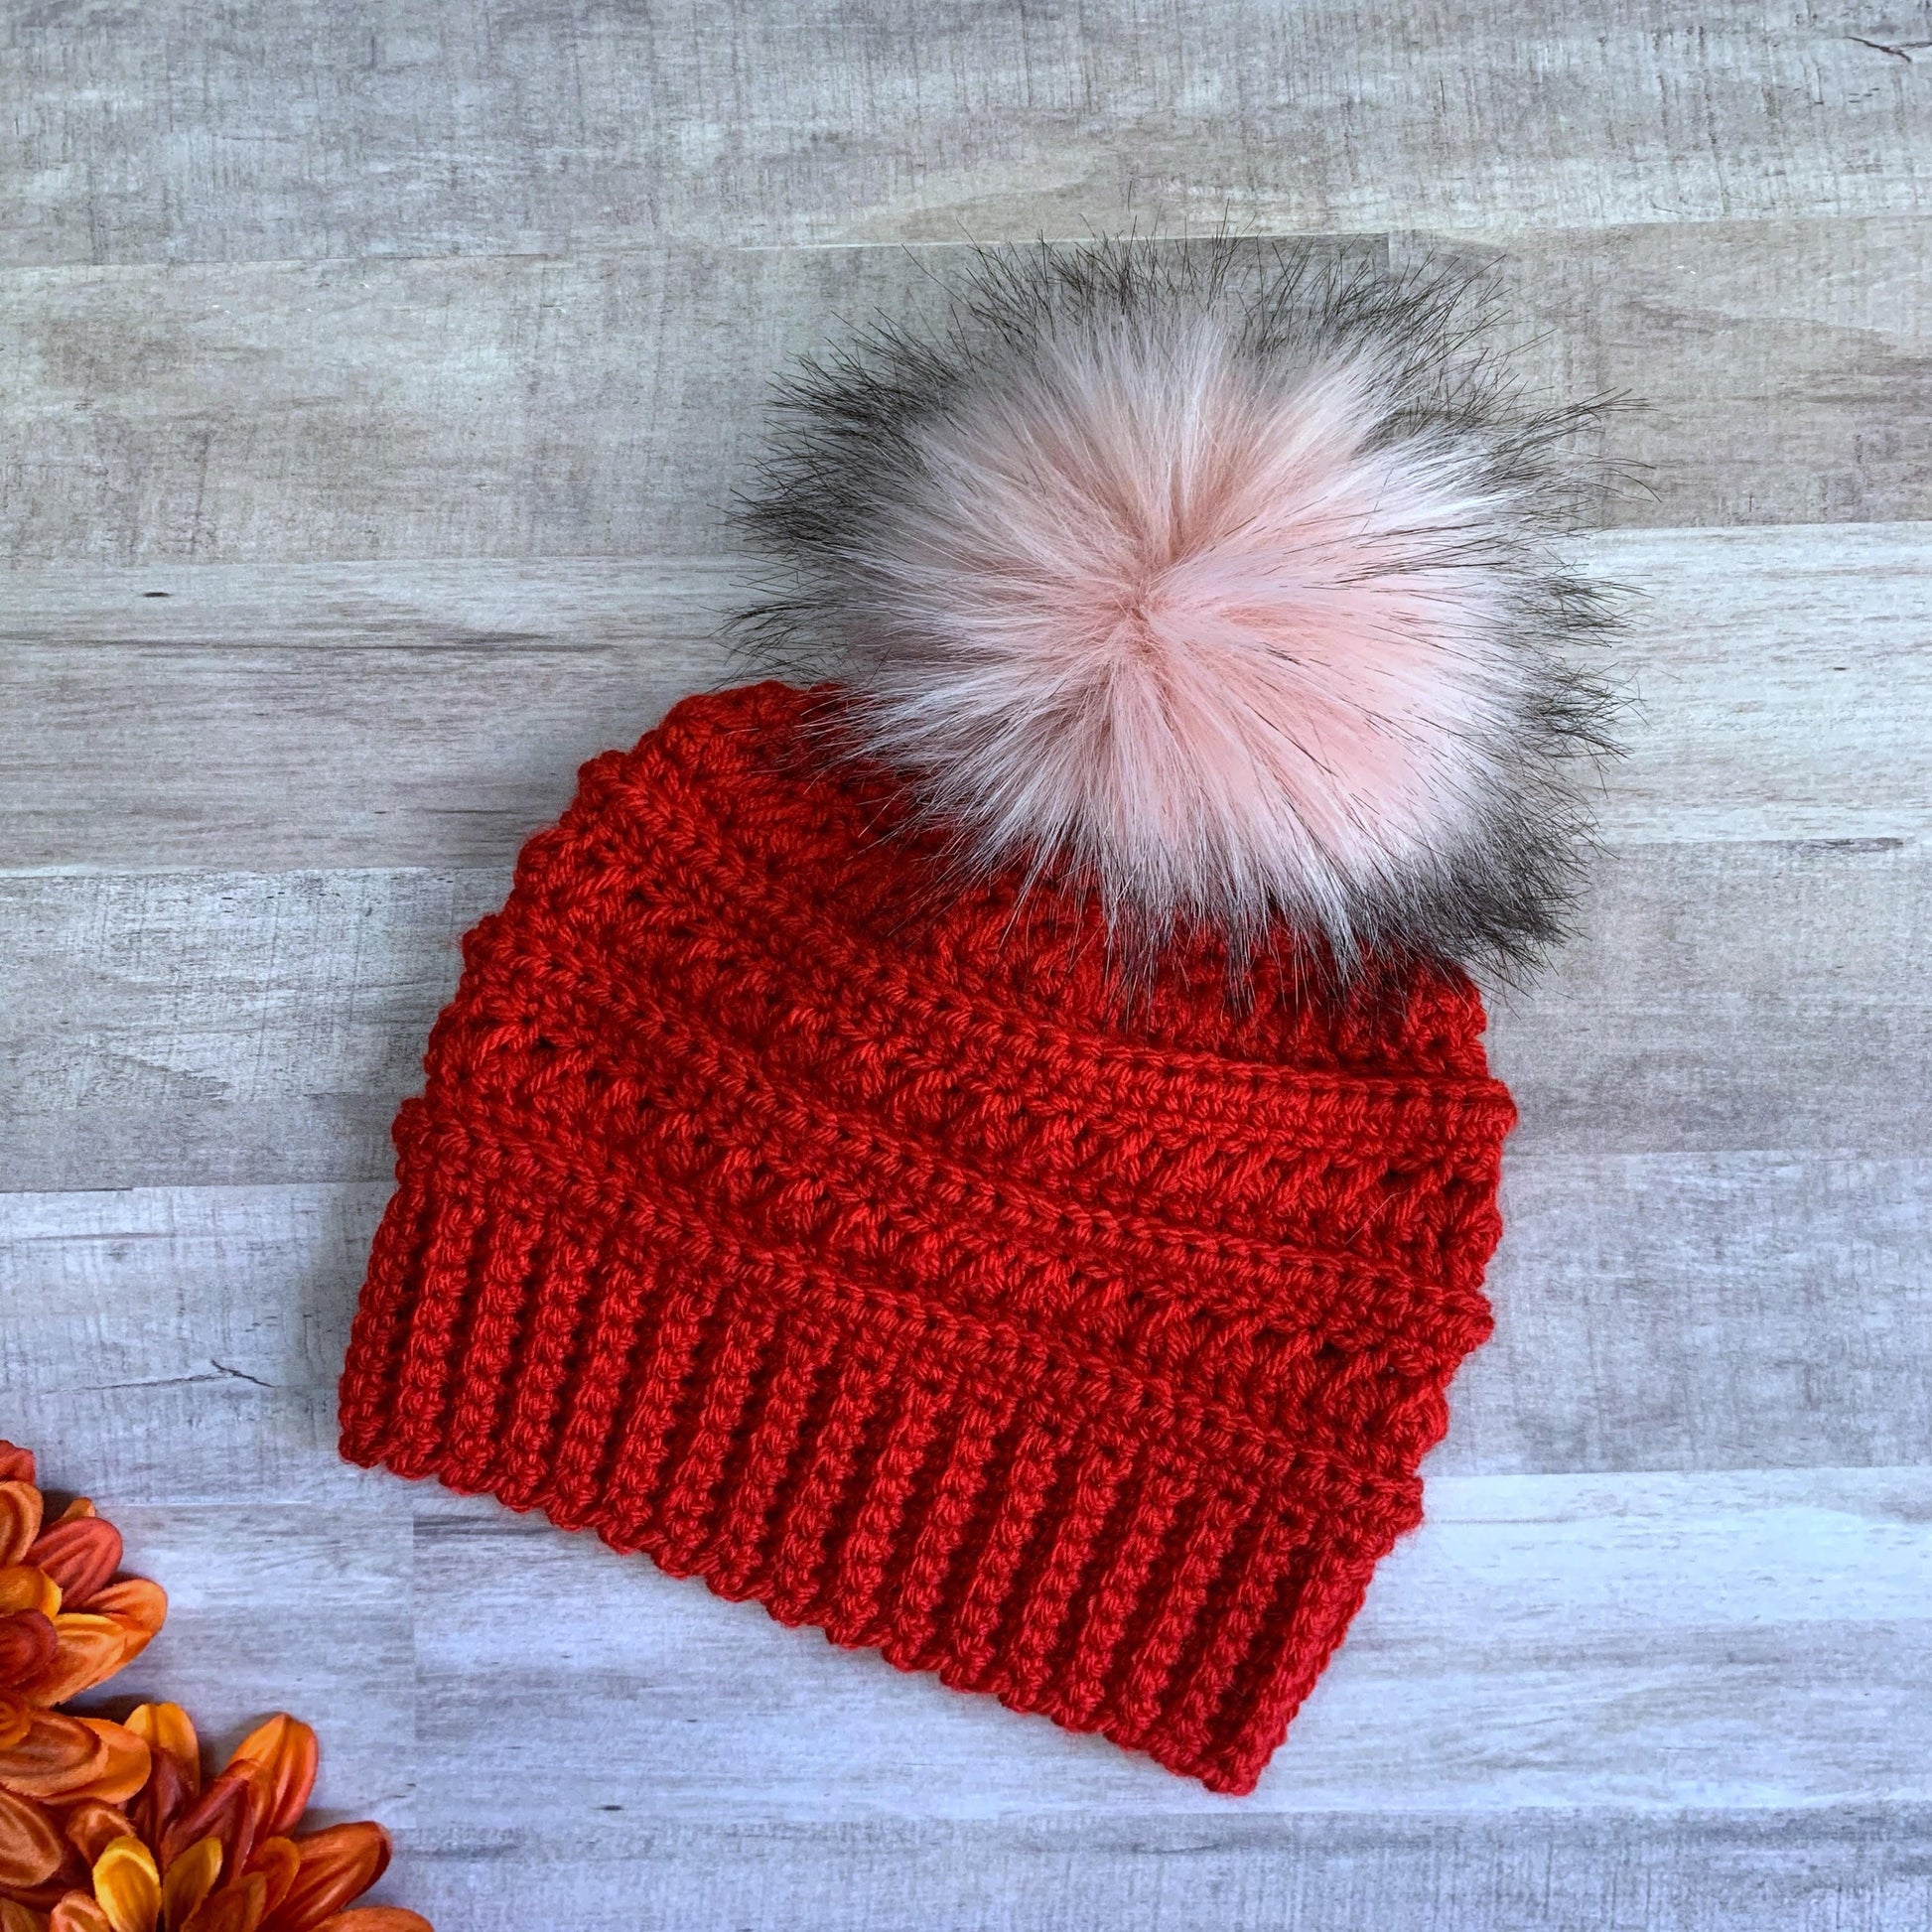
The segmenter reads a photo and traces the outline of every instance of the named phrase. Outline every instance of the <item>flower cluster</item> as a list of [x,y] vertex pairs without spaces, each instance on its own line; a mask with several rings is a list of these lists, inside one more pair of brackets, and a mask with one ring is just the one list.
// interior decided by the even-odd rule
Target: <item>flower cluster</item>
[[166,1610],[166,1594],[151,1581],[115,1578],[122,1552],[121,1537],[83,1498],[48,1525],[31,1453],[0,1441],[0,1739],[26,1722],[23,1713],[62,1704],[107,1678],[138,1654],[161,1626]]
[[205,1780],[200,1742],[188,1714],[174,1703],[143,1704],[121,1724],[53,1708],[104,1680],[144,1648],[165,1617],[166,1597],[152,1582],[115,1577],[123,1548],[118,1533],[80,1500],[48,1526],[31,1453],[0,1441],[0,1932],[432,1932],[420,1915],[395,1907],[346,1908],[380,1877],[391,1853],[383,1828],[367,1821],[300,1832],[319,1764],[315,1731],[285,1714],[272,1717],[243,1740],[216,1775]]

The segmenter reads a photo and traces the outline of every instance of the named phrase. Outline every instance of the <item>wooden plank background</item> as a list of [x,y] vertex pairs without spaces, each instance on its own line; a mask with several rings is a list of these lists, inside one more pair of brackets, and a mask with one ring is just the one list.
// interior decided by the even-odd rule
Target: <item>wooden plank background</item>
[[[1864,1932],[1932,1925],[1932,14],[1920,0],[1683,8],[1655,0],[1134,0],[886,8],[787,0],[721,9],[500,0],[68,0],[1,11],[0,819],[0,1432],[39,1445],[49,1482],[93,1492],[176,1604],[134,1687],[184,1696],[222,1739],[282,1702],[321,1727],[326,1806],[390,1822],[402,1852],[384,1892],[458,1928],[1259,1932]],[[769,373],[840,321],[915,313],[967,242],[1226,224],[1410,259],[1425,249],[1494,262],[1538,392],[1627,391],[1604,451],[1638,481],[1592,507],[1583,557],[1633,594],[1620,667],[1640,702],[1631,755],[1604,783],[1604,858],[1578,942],[1533,990],[1497,996],[1494,1052],[1525,1113],[1509,1151],[1496,1337],[1459,1378],[1429,1505],[1254,1798],[1220,1801],[1103,1745],[908,1678],[506,1512],[346,1468],[333,1454],[333,1381],[386,1174],[385,1127],[456,973],[456,935],[500,897],[517,842],[561,806],[582,757],[636,737],[678,693],[732,676],[718,621],[747,587],[726,505],[757,446]]]

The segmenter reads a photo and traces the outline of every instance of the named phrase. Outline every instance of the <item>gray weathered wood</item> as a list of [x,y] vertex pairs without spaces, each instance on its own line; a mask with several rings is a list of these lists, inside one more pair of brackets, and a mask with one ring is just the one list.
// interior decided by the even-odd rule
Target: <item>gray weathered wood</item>
[[414,1604],[415,1542],[406,1493],[390,1484],[357,1499],[334,1498],[326,1508],[266,1510],[245,1501],[163,1508],[125,1505],[95,1483],[99,1461],[76,1443],[70,1452],[42,1457],[43,1481],[95,1489],[97,1504],[124,1535],[130,1570],[160,1582],[170,1594],[168,1622],[137,1661],[81,1703],[120,1716],[137,1700],[168,1699],[187,1707],[217,1765],[252,1725],[278,1709],[304,1718],[326,1712],[316,1803],[320,1811],[409,1825],[415,1784]]
[[1923,1076],[1932,1055],[1932,893],[1924,844],[1915,840],[1848,838],[1776,843],[1622,846],[1598,855],[1575,935],[1529,984],[1491,989],[1491,1066],[1514,1090],[1523,1114],[1513,1148],[1609,1155],[1729,1149],[1916,1154],[1932,1143],[1932,1099]]
[[341,1187],[124,1190],[47,1195],[0,1195],[0,1277],[8,1291],[7,1319],[0,1323],[0,1433],[40,1450],[49,1480],[136,1503],[260,1505],[358,1502],[393,1507],[394,1487],[346,1466],[336,1455],[335,1391],[355,1291],[387,1185]]
[[[0,327],[19,344],[0,374],[23,430],[0,480],[0,556],[13,561],[147,563],[712,553],[724,540],[730,492],[748,483],[764,434],[769,383],[797,352],[837,340],[843,325],[927,313],[967,252],[959,247],[726,251],[709,247],[600,255],[24,270],[0,280]],[[1643,485],[1594,504],[1600,521],[1657,525],[1932,516],[1923,439],[1932,416],[1932,283],[1918,220],[1886,218],[1741,228],[1672,225],[1592,235],[1536,232],[1515,241],[1502,285],[1520,319],[1524,376],[1537,400],[1625,392],[1649,406],[1606,423],[1602,454],[1639,467]]]
[[0,70],[20,160],[6,227],[15,261],[131,261],[607,249],[676,238],[760,244],[1082,232],[1131,220],[1240,221],[1275,230],[1425,224],[1486,230],[1676,218],[1707,221],[1919,209],[1926,205],[1932,118],[1910,55],[1885,51],[1924,26],[1836,8],[1783,13],[1729,0],[1687,14],[1600,1],[1559,10],[1532,0],[1488,0],[1412,18],[1354,0],[1308,0],[1292,8],[1167,4],[950,9],[907,34],[901,17],[811,0],[737,10],[582,9],[553,0],[512,10],[320,0],[293,15],[265,0],[224,8],[215,33],[192,0],[164,0],[114,22],[60,6],[13,12]]
[[[678,694],[751,673],[731,656],[720,625],[749,581],[745,568],[666,559],[631,565],[329,567],[295,574],[257,569],[14,573],[0,589],[10,649],[0,661],[0,712],[17,720],[15,755],[0,772],[0,807],[12,866],[243,867],[500,865],[566,802],[577,762],[612,744],[630,744]],[[1932,820],[1932,654],[1926,584],[1932,524],[1596,533],[1582,546],[1588,567],[1631,588],[1629,635],[1600,663],[1641,701],[1628,729],[1632,755],[1605,773],[1599,804],[1614,842],[1917,837]]]
[[1923,1460],[1932,1447],[1932,1165],[1922,1156],[1884,1160],[1747,1153],[1601,1157],[1541,1153],[1532,1133],[1507,1153],[1502,1202],[1506,1233],[1485,1285],[1497,1311],[1497,1335],[1457,1379],[1442,1466],[1454,1469],[1711,1468]]
[[418,1572],[445,1580],[418,1611],[419,1743],[438,1770],[418,1788],[417,1823],[428,1830],[480,1832],[544,1854],[621,1844],[671,1818],[805,1821],[850,1816],[1206,1816],[1420,1810],[1500,1811],[1528,1802],[1776,1807],[1881,1793],[1896,1803],[1932,1799],[1932,1771],[1914,1692],[1932,1663],[1932,1475],[1923,1470],[1811,1471],[1742,1474],[1439,1478],[1429,1487],[1429,1521],[1389,1558],[1356,1624],[1251,1799],[1236,1807],[1093,1737],[1075,1736],[773,1622],[755,1604],[721,1604],[702,1587],[491,1504],[418,1505]]
[[[222,852],[227,866],[507,864],[524,837],[568,803],[579,762],[614,744],[633,743],[680,694],[731,680],[732,659],[719,627],[730,608],[730,584],[715,566],[592,566],[519,570],[481,566],[388,569],[371,595],[366,571],[257,572],[241,603],[272,602],[276,612],[236,618],[219,583],[192,571],[118,573],[110,616],[125,640],[67,644],[33,618],[41,643],[0,656],[0,710],[18,705],[19,739],[0,785],[14,865],[192,865]],[[30,587],[10,604],[22,621]],[[85,740],[81,752],[62,746],[64,733]],[[200,613],[210,621],[206,641],[195,633]],[[279,577],[269,600],[255,590]]]
[[909,1924],[975,1932],[1916,1932],[1932,1918],[1932,1814],[1924,1806],[1840,1804],[1798,1809],[1610,1810],[1536,1806],[1494,1816],[1443,1813],[1312,1814],[1249,1820],[1236,1811],[1175,1821],[1086,1816],[1068,1821],[966,1821],[913,1826],[860,1816],[833,1827],[676,1826],[638,1836],[635,1854],[538,1860],[413,1831],[388,1882],[391,1892],[474,1932],[521,1932],[533,1922],[568,1925],[576,1932],[744,1932],[744,1928],[809,1926],[816,1932],[897,1932]]
[[[1811,222],[1726,221],[1698,227],[1654,222],[1592,234],[1534,230],[1464,252],[1470,260],[1494,259],[1494,289],[1519,322],[1526,370],[1547,394],[1625,396],[1634,407],[1609,422],[1605,453],[1630,468],[1631,488],[1603,499],[1594,512],[1614,524],[1707,525],[1924,517],[1932,421],[1932,272],[1923,217]],[[1438,237],[1397,236],[1392,253],[1398,266],[1444,249]]]
[[[1340,1655],[1308,1703],[1254,1799],[1236,1807],[1138,1758],[794,1631],[531,1517],[384,1482],[374,1505],[308,1511],[302,1524],[243,1505],[132,1507],[98,1484],[97,1499],[130,1539],[133,1566],[172,1590],[172,1620],[150,1653],[114,1684],[115,1707],[174,1688],[200,1711],[211,1742],[228,1742],[266,1708],[322,1703],[341,1714],[349,1747],[332,1752],[331,1808],[387,1807],[433,1841],[548,1860],[643,1850],[669,1824],[829,1824],[856,1814],[904,1819],[1198,1818],[1214,1840],[1276,1814],[1511,1811],[1523,1803],[1772,1808],[1868,1795],[1925,1803],[1932,1775],[1911,1691],[1932,1658],[1932,1480],[1923,1469],[1433,1479],[1426,1526],[1391,1556]],[[1747,1722],[1767,1738],[1742,1756],[1733,1747]]]
[[[1920,0],[1883,12],[1481,0],[1418,11],[1351,0],[887,9],[775,0],[719,10],[413,0],[105,7],[57,0],[0,17],[0,1432],[39,1444],[49,1481],[92,1490],[176,1600],[164,1639],[107,1694],[182,1696],[218,1745],[279,1704],[322,1730],[325,1807],[399,1828],[385,1894],[455,1927],[708,1932],[1923,1932],[1932,1925],[1932,1491],[1928,946],[1932,21]],[[679,693],[733,676],[718,621],[748,587],[723,512],[758,450],[767,378],[840,319],[917,312],[970,240],[1079,235],[1121,223],[1313,233],[1400,265],[1429,250],[1495,258],[1536,397],[1630,392],[1602,445],[1642,485],[1590,504],[1592,566],[1642,590],[1623,656],[1645,708],[1603,794],[1609,846],[1576,940],[1532,990],[1496,999],[1493,1051],[1525,1114],[1509,1153],[1495,1337],[1458,1379],[1423,1531],[1399,1551],[1257,1799],[1219,1802],[1101,1745],[906,1678],[497,1509],[348,1469],[334,1456],[333,1379],[386,1172],[385,1125],[456,971],[455,934],[499,897],[515,844],[562,805],[578,759],[635,736]]]
[[[0,916],[9,934],[9,997],[0,1014],[0,1190],[385,1178],[394,1104],[417,1084],[427,1027],[457,983],[459,934],[504,896],[506,871],[487,870],[0,876]],[[1732,1150],[1916,1155],[1932,1140],[1924,1069],[1932,1055],[1932,865],[1920,843],[1858,841],[1625,846],[1603,855],[1576,936],[1531,985],[1492,992],[1491,1060],[1523,1110],[1514,1154],[1603,1157]]]
[[398,1100],[417,1085],[428,1026],[457,983],[460,933],[503,898],[508,874],[497,870],[274,874],[0,875],[0,920],[9,932],[10,997],[0,1015],[0,1190],[385,1178],[393,1166],[387,1131]]
[[[1441,1466],[1459,1473],[1913,1462],[1932,1445],[1932,1279],[1927,1272],[1932,1161],[1737,1154],[1606,1158],[1542,1153],[1526,1142],[1507,1162],[1505,1240],[1489,1279],[1499,1332],[1458,1379]],[[14,1423],[72,1468],[86,1458],[119,1493],[148,1502],[359,1496],[370,1480],[333,1461],[335,1383],[368,1245],[389,1184],[374,1182],[0,1195],[0,1266],[18,1308],[0,1337],[0,1375]]]

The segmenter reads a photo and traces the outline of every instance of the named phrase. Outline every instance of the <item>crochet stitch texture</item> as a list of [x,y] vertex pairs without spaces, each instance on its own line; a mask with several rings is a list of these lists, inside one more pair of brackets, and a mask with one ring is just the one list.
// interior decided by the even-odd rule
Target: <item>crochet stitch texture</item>
[[397,1118],[398,1185],[375,1243],[341,1391],[344,1452],[547,1515],[828,1636],[1139,1750],[1222,1793],[1249,1791],[1359,1604],[1376,1561],[1421,1518],[1420,1459],[1445,1429],[1447,1382],[1491,1325],[1479,1282],[1499,1232],[1494,1189],[1512,1103],[1484,1067],[1480,998],[1454,969],[1411,968],[1400,999],[1310,998],[1281,961],[1256,964],[1252,1001],[1234,1003],[1212,946],[1182,947],[1144,998],[1119,999],[1095,909],[1007,880],[947,884],[924,834],[896,829],[892,782],[812,756],[809,694],[770,683],[685,701],[633,751],[593,759],[563,820],[525,846],[507,905],[467,935],[462,985],[431,1035],[426,1088]]

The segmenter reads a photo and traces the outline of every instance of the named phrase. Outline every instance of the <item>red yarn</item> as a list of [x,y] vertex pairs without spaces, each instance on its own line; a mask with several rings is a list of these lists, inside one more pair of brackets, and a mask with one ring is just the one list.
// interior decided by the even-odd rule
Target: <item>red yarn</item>
[[1016,906],[1011,882],[945,887],[930,846],[893,834],[890,787],[813,760],[800,731],[809,695],[766,684],[683,703],[632,752],[594,759],[564,820],[525,847],[508,903],[467,936],[462,986],[431,1035],[426,1092],[397,1118],[398,1187],[376,1239],[342,1387],[343,1449],[354,1460],[500,1496],[849,1644],[1140,1750],[1221,1792],[1249,1791],[1354,1612],[1376,1562],[1421,1516],[1418,1461],[1444,1431],[1448,1379],[1491,1326],[1479,1280],[1500,1229],[1493,1198],[1511,1102],[1483,1065],[1480,999],[1457,973],[1418,968],[1398,999],[1302,997],[1290,962],[1263,962],[1250,1003],[1228,1001],[1224,964],[1204,941],[1132,1003],[1112,989],[1097,913],[1036,889]]

